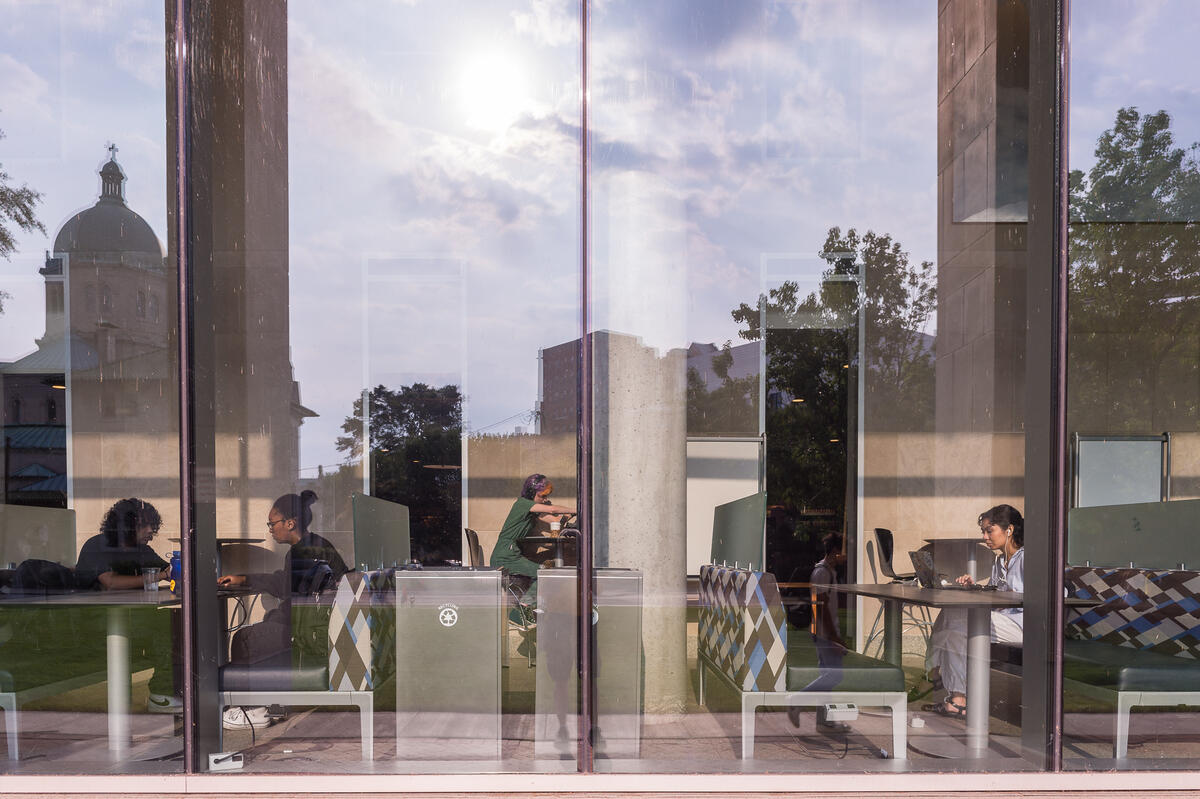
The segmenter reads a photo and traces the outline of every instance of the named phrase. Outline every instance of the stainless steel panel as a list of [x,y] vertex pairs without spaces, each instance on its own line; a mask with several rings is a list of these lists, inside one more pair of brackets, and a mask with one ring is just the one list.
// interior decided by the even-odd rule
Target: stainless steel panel
[[396,576],[396,711],[397,759],[437,760],[500,759],[502,593],[499,570],[449,569],[398,572]]

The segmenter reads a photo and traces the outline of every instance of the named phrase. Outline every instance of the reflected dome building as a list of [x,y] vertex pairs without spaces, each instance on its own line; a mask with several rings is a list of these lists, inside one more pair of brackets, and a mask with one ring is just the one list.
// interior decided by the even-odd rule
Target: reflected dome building
[[[76,508],[76,513],[101,514],[106,503],[123,496],[172,497],[177,491],[158,476],[175,473],[177,413],[173,304],[167,301],[170,283],[163,246],[148,222],[125,202],[126,175],[118,161],[114,144],[99,170],[100,194],[95,202],[64,221],[39,272],[44,280],[46,329],[33,352],[1,368],[4,390],[4,420],[9,441],[5,489],[7,503]],[[126,465],[118,472],[108,467],[117,461]]]

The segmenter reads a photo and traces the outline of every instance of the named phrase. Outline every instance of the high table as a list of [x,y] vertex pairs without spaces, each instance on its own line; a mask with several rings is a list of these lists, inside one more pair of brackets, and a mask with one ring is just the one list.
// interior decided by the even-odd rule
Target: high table
[[884,659],[897,666],[901,666],[901,610],[904,603],[944,609],[966,608],[968,616],[967,667],[967,756],[980,758],[986,754],[988,746],[988,722],[990,710],[990,614],[993,609],[1023,607],[1023,594],[1014,592],[978,590],[929,589],[907,584],[846,584],[837,586],[821,585],[845,594],[874,598],[882,601],[884,606]]
[[564,548],[564,544],[566,540],[579,540],[574,536],[567,536],[561,534],[557,536],[545,535],[529,535],[521,539],[518,543],[535,545],[539,546],[544,545],[552,545],[554,548],[554,566],[561,567],[565,565],[563,552]]
[[[128,611],[134,607],[146,606],[159,607],[178,603],[177,597],[169,591],[119,590],[115,591],[82,591],[58,594],[13,596],[0,600],[0,607],[38,607],[51,606],[74,607],[106,607],[106,645],[108,748],[115,757],[121,756],[129,749],[131,740],[129,711],[131,688],[130,644]],[[174,642],[166,641],[163,646],[172,646]]]

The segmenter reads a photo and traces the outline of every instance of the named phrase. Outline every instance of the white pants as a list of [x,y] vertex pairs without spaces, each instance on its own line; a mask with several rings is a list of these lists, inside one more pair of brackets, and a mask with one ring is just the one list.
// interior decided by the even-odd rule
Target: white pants
[[[966,684],[968,613],[964,608],[951,608],[942,610],[932,629],[926,660],[927,671],[938,667],[943,684],[951,694],[966,694]],[[1009,614],[993,610],[990,614],[990,640],[995,643],[1023,643],[1022,623]]]

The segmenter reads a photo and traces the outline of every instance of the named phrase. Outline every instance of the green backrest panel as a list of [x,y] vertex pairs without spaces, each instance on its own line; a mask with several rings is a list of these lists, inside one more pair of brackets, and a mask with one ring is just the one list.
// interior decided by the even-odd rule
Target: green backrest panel
[[1131,562],[1137,567],[1155,569],[1176,569],[1181,562],[1189,568],[1200,568],[1200,538],[1195,531],[1195,521],[1200,511],[1200,500],[1174,501],[1071,508],[1068,517],[1068,565],[1076,566],[1128,567]]
[[406,564],[411,557],[409,515],[407,506],[355,492],[352,496],[354,529],[355,563],[364,564],[369,568]]
[[0,504],[0,564],[18,563],[31,558],[53,561],[68,566],[74,566],[77,560],[75,511],[66,509]]
[[751,563],[761,569],[765,563],[764,552],[764,540],[766,495],[762,491],[715,507],[710,562],[714,564],[726,563],[731,566],[735,564],[744,567]]

